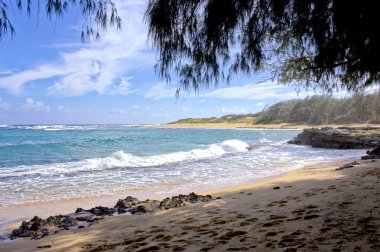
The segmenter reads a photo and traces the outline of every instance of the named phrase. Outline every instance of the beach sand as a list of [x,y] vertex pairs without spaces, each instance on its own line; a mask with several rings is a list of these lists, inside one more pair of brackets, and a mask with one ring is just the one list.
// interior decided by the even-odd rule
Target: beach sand
[[175,209],[161,210],[141,215],[108,217],[96,225],[83,229],[63,231],[55,235],[51,235],[40,240],[20,239],[0,244],[0,251],[380,251],[380,160],[372,161],[360,161],[358,166],[337,171],[338,163],[316,165],[251,184],[242,185],[208,193],[222,198],[207,202],[199,202]]

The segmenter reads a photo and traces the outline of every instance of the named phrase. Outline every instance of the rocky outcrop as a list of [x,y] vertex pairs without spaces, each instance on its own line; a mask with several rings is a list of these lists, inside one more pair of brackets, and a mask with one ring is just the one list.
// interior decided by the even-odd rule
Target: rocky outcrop
[[43,219],[37,216],[29,221],[23,221],[19,228],[13,230],[9,237],[11,239],[15,239],[21,237],[29,237],[32,239],[39,239],[51,234],[55,234],[61,230],[67,229],[83,228],[87,227],[97,222],[107,216],[118,214],[123,214],[127,213],[132,214],[144,214],[159,209],[167,209],[177,207],[184,206],[186,202],[194,203],[199,201],[206,202],[213,199],[211,195],[198,195],[193,192],[187,195],[182,195],[174,196],[171,198],[166,198],[161,201],[151,200],[140,201],[132,196],[128,196],[124,199],[119,199],[113,208],[97,206],[88,210],[81,208],[76,209],[75,213],[67,215],[63,215],[51,216],[47,219]]
[[366,155],[365,155],[361,157],[362,160],[373,159],[380,159],[380,146],[378,146],[378,147],[370,151],[367,151]]
[[365,128],[320,128],[322,129],[314,128],[309,129],[305,129],[296,137],[292,140],[288,142],[289,144],[308,145],[315,147],[327,148],[346,149],[375,148],[380,144],[380,135],[379,131],[374,130]]

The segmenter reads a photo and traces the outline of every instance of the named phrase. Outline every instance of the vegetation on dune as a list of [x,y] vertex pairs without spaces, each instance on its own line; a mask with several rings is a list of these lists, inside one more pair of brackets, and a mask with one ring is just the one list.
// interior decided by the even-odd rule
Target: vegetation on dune
[[240,115],[228,115],[220,117],[202,118],[193,118],[181,119],[170,124],[190,124],[213,123],[232,123],[261,124],[279,124],[283,123],[296,124],[319,125],[338,124],[371,123],[380,123],[380,93],[368,94],[357,93],[348,98],[336,98],[329,96],[316,95],[302,99],[296,99],[284,101],[274,104],[266,108],[261,113]]
[[252,124],[253,121],[256,116],[256,114],[248,114],[240,115],[230,114],[220,117],[200,118],[191,118],[181,119],[177,121],[169,123],[170,124],[195,124],[216,123],[231,123],[231,124],[235,123],[239,123]]
[[347,98],[340,99],[329,96],[313,96],[302,99],[297,99],[280,102],[273,105],[264,110],[256,120],[256,124],[283,123],[306,124],[316,125],[331,124],[369,123],[380,123],[380,93],[370,94],[365,95],[359,93]]

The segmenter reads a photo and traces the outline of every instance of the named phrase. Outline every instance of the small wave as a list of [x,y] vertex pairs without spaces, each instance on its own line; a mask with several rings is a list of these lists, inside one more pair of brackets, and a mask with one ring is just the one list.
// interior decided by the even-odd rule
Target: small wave
[[269,139],[265,138],[260,139],[258,142],[261,143],[272,143],[273,141]]
[[0,128],[18,129],[21,130],[40,130],[47,131],[76,130],[84,130],[82,131],[91,130],[95,130],[116,129],[135,128],[139,128],[148,126],[150,125],[127,124],[129,125],[0,125]]
[[79,161],[63,163],[59,163],[44,165],[36,165],[28,166],[24,165],[16,167],[6,168],[2,168],[2,173],[0,174],[0,178],[27,176],[53,176],[63,174],[74,174],[80,172],[96,171],[120,167],[126,168],[131,167],[145,167],[160,166],[174,163],[194,161],[222,156],[223,155],[236,153],[247,152],[249,148],[248,144],[239,140],[226,140],[221,143],[213,144],[204,149],[195,149],[188,151],[183,151],[160,155],[144,156],[138,156],[127,153],[121,150],[113,153],[110,156],[102,158],[92,158]]

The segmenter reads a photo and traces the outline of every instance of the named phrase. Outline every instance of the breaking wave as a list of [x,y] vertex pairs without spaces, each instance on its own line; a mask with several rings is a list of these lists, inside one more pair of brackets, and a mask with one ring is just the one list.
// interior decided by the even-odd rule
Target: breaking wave
[[113,153],[109,156],[100,158],[94,158],[71,162],[36,165],[22,165],[17,167],[3,168],[1,173],[0,178],[26,176],[54,176],[64,174],[72,174],[82,172],[97,171],[119,167],[123,168],[134,167],[143,167],[160,166],[168,164],[183,162],[188,162],[218,157],[228,154],[239,153],[248,151],[249,145],[242,141],[233,139],[235,140],[227,140],[220,143],[212,144],[203,149],[193,149],[189,151],[181,151],[167,154],[147,156],[136,156],[121,150]]

